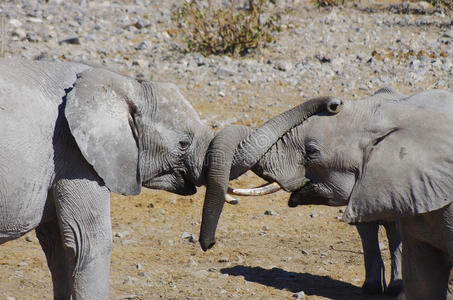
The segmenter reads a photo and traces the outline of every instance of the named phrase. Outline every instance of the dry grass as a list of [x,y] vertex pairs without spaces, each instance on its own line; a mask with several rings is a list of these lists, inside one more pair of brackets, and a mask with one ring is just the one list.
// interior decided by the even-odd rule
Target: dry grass
[[173,15],[173,20],[177,27],[177,33],[183,36],[187,46],[186,50],[191,51],[198,52],[204,55],[215,54],[231,54],[235,56],[246,54],[249,49],[259,48],[268,43],[274,42],[276,38],[274,33],[281,30],[280,21],[280,15],[272,11],[272,7],[276,0],[248,0],[244,5],[237,5],[234,0],[229,5],[225,6],[213,5],[210,0],[193,0],[191,1],[186,1],[174,10]]
[[[434,7],[439,8],[445,10],[453,10],[453,0],[428,0],[425,2],[427,2],[433,5]],[[320,7],[338,6],[341,5],[345,4],[346,1],[351,1],[349,0],[314,0],[315,4],[316,5]],[[395,1],[396,3],[401,2],[417,2],[424,1],[426,0],[403,0],[401,1]]]

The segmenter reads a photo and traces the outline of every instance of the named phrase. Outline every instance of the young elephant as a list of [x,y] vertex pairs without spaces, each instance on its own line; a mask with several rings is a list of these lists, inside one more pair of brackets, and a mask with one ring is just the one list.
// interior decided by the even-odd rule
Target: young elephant
[[108,299],[108,286],[112,238],[110,214],[110,191],[125,195],[140,194],[141,186],[165,190],[183,195],[193,194],[201,181],[203,159],[212,137],[210,130],[200,120],[196,112],[173,84],[141,82],[105,69],[74,63],[9,60],[0,60],[0,244],[19,237],[34,228],[45,253],[52,277],[55,299],[98,299]]
[[[212,165],[209,174],[206,196],[200,241],[205,250],[213,245],[215,229],[222,208],[218,191],[224,190],[225,177],[234,178],[250,168],[265,179],[278,182],[285,190],[292,192],[289,202],[290,206],[311,203],[330,205],[349,205],[343,218],[350,223],[383,221],[394,221],[401,217],[403,241],[403,278],[407,299],[442,299],[446,297],[448,276],[453,256],[453,212],[450,203],[453,184],[453,120],[447,116],[453,107],[440,106],[435,110],[416,105],[426,101],[444,105],[453,102],[453,94],[443,91],[431,91],[396,101],[381,100],[365,101],[344,101],[329,99],[336,104],[335,114],[317,113],[302,123],[305,118],[293,109],[272,119],[251,134],[242,134],[237,141],[244,139],[234,153],[230,177],[228,164],[223,166],[228,170],[219,176],[218,166]],[[238,136],[238,130],[229,129],[222,139]],[[228,152],[223,141],[211,143],[217,148]]]

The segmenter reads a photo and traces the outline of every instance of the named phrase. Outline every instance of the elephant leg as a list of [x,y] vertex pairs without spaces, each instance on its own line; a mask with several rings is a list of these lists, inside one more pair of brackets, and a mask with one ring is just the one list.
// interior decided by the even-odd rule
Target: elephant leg
[[110,215],[110,192],[93,172],[87,170],[86,172],[75,176],[58,180],[55,186],[55,205],[64,247],[67,265],[70,271],[72,294],[73,300],[84,299],[108,299],[108,288],[112,242],[112,235]]
[[402,261],[405,298],[409,300],[414,299],[425,299],[442,300],[447,298],[448,282],[449,274],[451,266],[448,256],[443,251],[432,246],[422,241],[417,240],[405,231],[403,225],[403,246]]
[[366,275],[365,281],[362,287],[363,292],[367,294],[382,294],[385,290],[385,267],[381,256],[378,239],[379,222],[370,222],[368,223],[360,223],[356,225],[358,231],[362,242]]
[[403,291],[402,274],[402,247],[400,225],[398,220],[394,222],[382,222],[382,225],[385,227],[389,245],[389,249],[391,257],[391,279],[389,284],[384,294],[395,296],[399,294]]
[[71,292],[70,277],[65,260],[65,254],[57,219],[49,222],[41,224],[36,228],[36,234],[42,248],[46,256],[48,266],[50,270],[53,284],[53,289],[54,299],[71,299]]

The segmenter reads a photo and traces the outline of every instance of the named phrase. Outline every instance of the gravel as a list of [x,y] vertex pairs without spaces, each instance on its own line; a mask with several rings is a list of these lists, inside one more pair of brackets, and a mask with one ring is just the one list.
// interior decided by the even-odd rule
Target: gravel
[[[215,130],[235,123],[257,127],[272,116],[312,97],[331,94],[343,99],[358,99],[369,95],[384,86],[392,86],[404,93],[413,93],[432,88],[453,89],[453,17],[438,11],[426,2],[396,4],[391,1],[351,1],[350,7],[316,8],[310,0],[279,0],[277,9],[288,13],[283,14],[284,30],[277,34],[278,41],[243,57],[213,56],[205,57],[197,53],[186,53],[183,39],[174,35],[175,28],[171,21],[172,8],[183,1],[112,0],[108,1],[17,0],[0,2],[0,27],[1,39],[0,56],[47,60],[81,61],[97,65],[104,65],[127,75],[157,81],[167,81],[175,83],[200,114],[201,118]],[[140,288],[137,284],[161,286],[161,295],[183,298],[180,294],[173,293],[171,282],[177,282],[191,294],[204,293],[213,287],[210,295],[222,296],[210,280],[219,273],[205,271],[212,267],[197,256],[192,260],[183,255],[174,261],[180,269],[189,269],[179,277],[171,278],[167,271],[150,269],[145,259],[133,260],[129,266],[134,276],[121,276],[117,286],[131,286],[132,292]],[[264,258],[247,255],[245,265],[264,266],[271,257],[266,255],[289,248],[286,244],[278,242],[286,232],[273,224],[293,212],[294,216],[286,225],[289,229],[297,219],[328,223],[324,215],[311,210],[300,212],[278,209],[278,213],[267,207],[251,214],[259,217],[249,217],[250,222],[261,222],[262,218],[271,225],[258,224],[266,234],[252,239],[272,238],[261,254]],[[196,247],[197,236],[191,233],[199,227],[180,230],[159,240],[163,233],[151,229],[150,247],[174,249],[181,247]],[[136,249],[137,232],[123,227],[115,229],[115,248]],[[294,248],[302,258],[304,266],[298,272],[308,272],[308,262],[317,252],[308,246],[315,237],[292,237],[286,241],[301,240],[305,244]],[[153,217],[167,220],[165,227],[175,223],[173,207],[163,210],[161,203],[153,201]],[[258,290],[251,284],[241,286],[241,295],[248,297]],[[194,276],[197,285],[186,287],[184,283]],[[150,282],[142,268],[156,273]],[[222,230],[215,251],[222,252]],[[278,294],[290,296],[294,293],[277,288]],[[234,251],[250,251],[261,246],[258,242],[253,247]],[[283,262],[278,268],[290,268],[293,263]],[[236,262],[233,255],[228,257],[230,261],[219,267]],[[25,241],[36,243],[36,238],[27,236]],[[232,270],[228,280],[236,283],[234,274]],[[119,270],[113,269],[112,278],[118,277]],[[305,293],[295,293],[296,297],[303,298]],[[41,288],[47,296],[49,288]],[[129,295],[129,292],[116,292],[122,295]],[[331,222],[340,223],[331,216]],[[230,296],[238,292],[231,289]],[[9,290],[4,295],[14,295]],[[128,259],[126,255],[117,261]],[[124,296],[127,300],[135,296]],[[199,248],[193,255],[199,255]]]

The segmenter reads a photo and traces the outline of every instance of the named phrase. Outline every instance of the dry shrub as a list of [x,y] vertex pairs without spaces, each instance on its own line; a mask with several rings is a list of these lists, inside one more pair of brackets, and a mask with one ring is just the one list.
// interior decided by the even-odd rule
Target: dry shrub
[[315,0],[315,4],[320,7],[324,7],[333,6],[343,5],[345,1],[343,0]]
[[443,9],[453,10],[453,0],[429,0],[428,2],[432,4],[435,8],[436,7]]
[[280,14],[271,11],[271,4],[275,4],[275,0],[249,0],[241,7],[237,7],[234,0],[225,6],[213,5],[210,0],[198,0],[186,1],[173,11],[173,20],[176,24],[179,32],[185,39],[187,46],[187,51],[198,52],[204,55],[215,54],[231,54],[235,56],[246,54],[248,50],[261,47],[267,43],[275,42],[275,32],[281,31],[280,18]]

